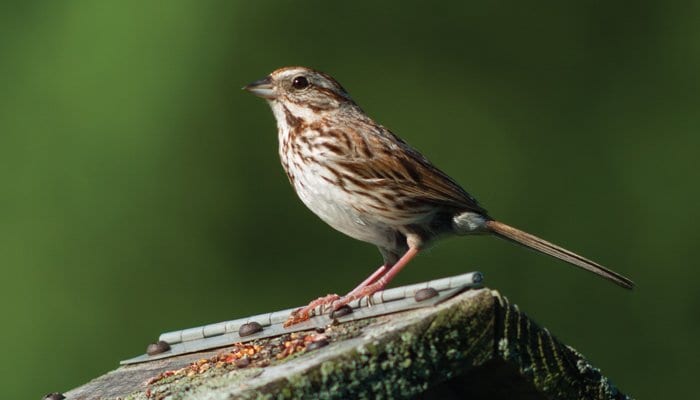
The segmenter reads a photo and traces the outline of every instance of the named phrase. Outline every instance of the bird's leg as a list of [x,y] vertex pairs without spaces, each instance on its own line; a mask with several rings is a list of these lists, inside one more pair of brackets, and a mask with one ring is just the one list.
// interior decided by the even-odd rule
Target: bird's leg
[[331,305],[336,310],[355,300],[371,295],[376,292],[383,289],[419,252],[418,248],[412,247],[393,265],[388,268],[386,264],[379,268],[349,293],[341,298],[338,295],[332,294],[317,299],[313,301],[308,305],[294,311],[284,325],[286,327],[308,320],[316,307],[321,306],[323,311],[324,306]]
[[[312,316],[312,312],[320,305],[322,313],[327,306],[331,306],[337,300],[342,298],[336,294],[330,294],[324,297],[321,297],[311,302],[305,307],[295,310],[290,317],[284,324],[285,327],[302,322],[308,319]],[[354,289],[348,293],[345,297],[350,296],[376,281],[387,272],[387,265],[383,265],[374,272]]]
[[381,266],[374,272],[356,287],[345,296],[349,296],[359,291],[365,287],[375,282],[387,272],[388,265],[385,264]]
[[[385,264],[381,266],[374,272],[362,282],[352,290],[343,297],[350,297],[354,295],[362,290],[366,287],[374,283],[385,274],[388,270],[389,266]],[[337,308],[333,307],[334,311]],[[337,298],[333,301],[338,300]]]
[[355,289],[342,298],[333,302],[333,309],[336,310],[355,300],[368,296],[386,287],[387,285],[420,251],[414,247],[408,250],[389,270],[382,273],[380,271],[384,268],[380,268]]
[[341,297],[336,294],[330,294],[316,299],[311,302],[306,306],[298,309],[292,312],[290,316],[284,324],[284,328],[307,320],[312,316],[315,309],[319,306],[321,306],[321,313],[327,305],[331,305],[335,301],[339,300]]

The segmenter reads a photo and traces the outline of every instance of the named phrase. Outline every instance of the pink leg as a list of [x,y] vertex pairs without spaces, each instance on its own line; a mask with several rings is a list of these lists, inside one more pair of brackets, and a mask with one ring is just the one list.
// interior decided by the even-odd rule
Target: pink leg
[[[376,276],[382,268],[371,275],[368,279],[347,295],[333,303],[334,311],[353,301],[372,294],[384,288],[420,251],[416,248],[410,248],[392,267],[377,279]],[[366,281],[371,281],[366,285],[362,286]],[[370,282],[375,279],[377,281]]]
[[410,248],[396,263],[387,270],[387,266],[383,265],[373,273],[347,295],[339,299],[337,295],[328,295],[313,301],[308,305],[293,312],[283,326],[287,327],[305,321],[309,319],[314,309],[320,305],[323,309],[325,305],[332,304],[334,311],[353,301],[370,295],[384,288],[405,266],[408,262],[418,254],[419,250],[416,248]]
[[[304,307],[294,311],[288,320],[284,324],[285,327],[302,322],[311,317],[311,313],[319,306],[321,306],[322,310],[327,306],[331,305],[336,301],[340,299],[340,296],[334,294],[330,294],[324,297],[321,297],[313,301]],[[344,297],[350,296],[358,292],[374,282],[386,273],[387,269],[386,265],[383,265],[374,272]]]
[[375,282],[378,279],[386,273],[387,269],[387,265],[382,265],[374,272],[367,278],[361,283],[347,294],[346,296],[348,296]]
[[326,305],[332,304],[341,297],[336,294],[330,294],[323,297],[321,297],[311,302],[307,306],[298,309],[292,312],[289,318],[285,322],[283,326],[286,327],[308,320],[312,315],[315,309],[320,305],[322,309],[322,312]]

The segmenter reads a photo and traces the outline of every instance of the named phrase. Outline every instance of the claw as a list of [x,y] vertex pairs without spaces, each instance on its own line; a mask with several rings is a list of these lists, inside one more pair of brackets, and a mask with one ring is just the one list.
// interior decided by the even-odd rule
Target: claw
[[306,306],[293,311],[283,326],[288,327],[305,321],[316,315],[316,308],[320,306],[319,312],[322,314],[334,308],[335,302],[341,297],[336,294],[330,294],[324,297],[321,297],[311,302]]
[[[348,294],[342,298],[335,294],[325,296],[314,301],[302,309],[294,311],[284,325],[286,327],[308,320],[312,311],[318,306],[322,306],[320,312],[322,313],[328,310],[324,306],[330,306],[333,310],[337,310],[342,307],[355,300],[371,295],[379,290],[382,290],[389,282],[410,260],[418,254],[419,250],[412,247],[391,267],[384,265],[378,269]],[[371,298],[367,301],[370,302]]]

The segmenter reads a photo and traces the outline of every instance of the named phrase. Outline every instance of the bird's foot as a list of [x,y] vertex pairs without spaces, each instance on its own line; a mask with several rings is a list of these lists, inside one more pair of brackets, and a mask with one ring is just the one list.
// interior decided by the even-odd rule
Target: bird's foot
[[[335,311],[356,300],[366,297],[370,297],[376,292],[383,289],[387,285],[380,280],[371,284],[359,287],[349,293],[343,297],[338,299],[332,303],[333,311]],[[371,304],[370,300],[367,302]]]
[[323,297],[321,297],[311,302],[306,306],[293,311],[284,324],[284,327],[288,327],[305,321],[315,315],[316,310],[319,306],[321,307],[320,312],[322,313],[327,309],[329,309],[334,306],[334,302],[342,298],[336,294],[330,294]]

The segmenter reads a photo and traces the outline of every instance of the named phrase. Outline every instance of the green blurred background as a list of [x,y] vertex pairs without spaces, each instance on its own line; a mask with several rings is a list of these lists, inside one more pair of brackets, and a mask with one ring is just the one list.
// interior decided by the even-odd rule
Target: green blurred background
[[630,293],[588,274],[493,238],[449,239],[412,263],[394,284],[416,282],[478,269],[486,274],[486,282],[587,357],[625,391],[643,398],[670,398],[697,393],[689,375],[696,375],[698,351],[691,341],[700,334],[700,273],[696,265],[699,214],[698,157],[700,118],[700,7],[697,2],[473,2],[451,5],[420,2],[329,4],[325,2],[17,2],[0,6],[0,218],[2,398],[37,399],[49,391],[66,391],[116,367],[119,360],[139,354],[162,332],[300,305],[320,294],[347,291],[380,263],[374,247],[345,237],[318,221],[297,199],[278,164],[275,122],[266,104],[239,88],[283,65],[310,65],[334,75],[370,115],[402,136],[460,182],[498,218],[548,238],[610,266],[637,281],[638,289]]

